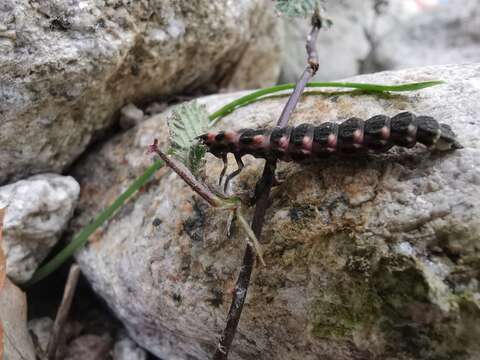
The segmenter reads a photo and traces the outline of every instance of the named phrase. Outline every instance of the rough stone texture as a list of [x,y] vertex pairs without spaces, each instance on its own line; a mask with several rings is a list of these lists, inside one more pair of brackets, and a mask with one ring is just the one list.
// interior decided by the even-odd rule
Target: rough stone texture
[[113,360],[147,360],[147,355],[146,351],[141,348],[125,334],[120,334],[118,339],[115,344],[112,352],[112,356]]
[[112,345],[112,339],[107,335],[101,335],[85,334],[87,335],[82,335],[72,341],[67,349],[64,359],[67,360],[82,360],[86,359],[97,360],[102,360],[107,359]]
[[54,322],[50,317],[40,317],[42,318],[37,318],[29,320],[27,325],[29,333],[31,334],[38,349],[42,352],[46,354],[48,347],[48,343],[53,330],[53,326]]
[[[480,64],[471,65],[430,67],[360,76],[348,80],[387,83],[444,79],[446,84],[414,93],[371,95],[353,92],[308,96],[303,99],[290,124],[309,122],[317,124],[338,118],[343,119],[354,115],[364,118],[380,113],[393,114],[406,110],[431,115],[453,127],[465,149],[437,155],[420,146],[410,149],[396,149],[382,156],[352,159],[335,159],[312,165],[282,164],[279,171],[285,182],[273,191],[272,204],[267,213],[263,239],[267,266],[256,268],[230,358],[235,359],[421,359],[478,359],[480,328],[480,121]],[[234,226],[230,240],[226,235],[227,215],[210,209],[172,173],[163,168],[113,219],[93,236],[88,246],[78,254],[77,259],[95,291],[102,296],[128,329],[130,336],[143,347],[164,359],[209,359],[224,324],[245,244],[243,232]],[[166,148],[166,114],[160,114],[98,148],[74,170],[83,190],[80,202],[81,214],[72,230],[77,230],[114,199],[150,162],[144,151],[156,136]],[[280,115],[285,97],[261,101],[238,110],[219,122],[217,128],[239,128],[272,125]],[[246,156],[247,167],[234,184],[234,191],[251,190],[259,176],[262,162]],[[210,113],[240,94],[202,98]],[[221,161],[209,155],[207,165],[208,182],[215,185],[221,168]],[[157,217],[160,225],[151,225]]]
[[[81,287],[76,291],[74,303],[70,310],[68,319],[62,330],[59,340],[55,359],[60,360],[87,359],[123,359],[115,356],[116,353],[133,356],[129,359],[135,360],[137,355],[146,354],[144,350],[140,348],[127,338],[121,324],[110,316],[106,309],[99,309],[91,299],[86,299]],[[35,317],[28,322],[28,328],[34,339],[36,346],[44,352],[46,352],[53,325],[53,319],[47,315],[42,317]],[[33,297],[29,293],[29,303],[34,312],[39,300]],[[44,303],[50,300],[43,295]],[[117,344],[120,349],[116,351]],[[94,293],[89,295],[94,298]],[[58,308],[58,299],[56,306]]]
[[120,127],[125,130],[137,125],[144,119],[144,115],[143,111],[131,103],[129,103],[121,109],[120,114],[121,112],[119,123]]
[[27,304],[25,294],[10,281],[6,279],[5,283],[0,289],[0,326],[3,325],[4,347],[0,352],[3,356],[2,359],[9,360],[36,360],[35,352],[31,337],[28,332],[26,323],[27,317]]
[[7,259],[7,275],[14,281],[18,283],[26,282],[30,279],[37,267],[47,255],[52,247],[56,244],[72,215],[80,192],[79,184],[71,176],[62,176],[54,174],[43,174],[0,187],[0,207],[7,207],[4,226],[4,246]]
[[450,1],[443,5],[435,7],[403,21],[392,27],[388,33],[378,38],[378,42],[364,64],[364,71],[370,71],[374,69],[398,69],[423,65],[476,62],[480,61],[480,38],[478,30],[480,26],[480,12],[478,0],[467,0],[463,1]]
[[277,80],[279,69],[278,56],[279,44],[271,2],[266,0],[218,1],[201,0],[193,3],[185,0],[167,1],[73,1],[56,0],[45,2],[22,0],[3,0],[0,9],[0,184],[36,173],[49,171],[58,172],[64,169],[83,152],[92,139],[113,122],[115,113],[126,103],[146,100],[194,90],[209,84],[223,87],[246,88],[268,85]]

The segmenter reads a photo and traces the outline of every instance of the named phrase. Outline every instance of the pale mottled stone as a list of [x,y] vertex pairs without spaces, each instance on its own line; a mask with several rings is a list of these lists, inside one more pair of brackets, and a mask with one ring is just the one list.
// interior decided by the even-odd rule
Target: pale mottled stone
[[7,185],[0,187],[0,207],[6,207],[6,213],[4,221],[4,245],[7,262],[7,275],[18,284],[29,280],[38,266],[42,262],[59,239],[73,213],[80,191],[79,185],[72,177],[53,174],[41,174]]
[[366,70],[377,69],[400,69],[424,65],[457,64],[480,61],[480,38],[477,33],[480,26],[480,19],[479,2],[475,0],[464,0],[462,1],[450,1],[442,5],[426,10],[400,22],[384,35],[379,37],[376,45],[365,64]]
[[134,342],[124,333],[120,333],[117,340],[114,345],[112,352],[112,356],[113,360],[147,360],[147,355],[146,351],[141,348]]
[[[272,205],[267,212],[263,238],[266,267],[256,267],[230,358],[235,359],[409,359],[477,359],[480,355],[480,291],[478,282],[480,254],[480,102],[480,64],[430,67],[360,76],[348,80],[363,82],[391,83],[443,79],[445,84],[417,92],[385,95],[353,93],[309,96],[303,98],[290,124],[316,123],[355,116],[366,118],[379,113],[392,115],[404,110],[430,115],[453,127],[465,149],[437,155],[420,146],[410,149],[394,149],[387,154],[366,159],[336,159],[310,165],[281,164],[279,171],[285,181],[272,192]],[[171,172],[163,168],[111,221],[92,237],[90,244],[76,256],[83,273],[124,324],[134,341],[163,359],[210,359],[224,324],[245,244],[243,233],[235,226],[230,239],[226,238],[227,215],[210,209]],[[75,219],[72,230],[76,230],[114,200],[152,161],[145,155],[145,148],[158,136],[161,147],[166,147],[166,112],[147,120],[139,126],[111,140],[78,164],[74,172],[83,189],[80,203],[81,215]],[[273,98],[239,109],[222,120],[216,128],[234,128],[272,126],[280,114],[286,98]],[[234,183],[234,191],[251,190],[260,175],[262,161],[245,157],[248,166]],[[241,93],[201,98],[210,113]],[[221,168],[221,161],[209,155],[207,159],[207,181],[215,185]],[[159,225],[151,225],[157,217]]]

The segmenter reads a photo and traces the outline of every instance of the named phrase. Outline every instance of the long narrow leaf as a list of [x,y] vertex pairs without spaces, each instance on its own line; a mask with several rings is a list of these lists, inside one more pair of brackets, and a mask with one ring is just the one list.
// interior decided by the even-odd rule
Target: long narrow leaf
[[139,177],[120,195],[115,200],[111,205],[104,210],[89,224],[82,229],[68,245],[64,248],[49,261],[37,270],[37,271],[29,282],[24,286],[29,286],[45,278],[63,264],[67,259],[73,255],[75,251],[84,246],[90,236],[120,208],[131,196],[147,182],[152,175],[164,165],[163,161],[159,160],[153,164]]
[[[321,87],[358,89],[368,92],[395,92],[414,91],[441,84],[444,82],[435,80],[435,81],[431,81],[393,85],[372,84],[366,83],[340,82],[313,82],[307,83],[306,87],[311,88]],[[218,119],[232,112],[237,108],[252,102],[254,100],[264,96],[282,91],[294,89],[295,84],[291,83],[279,85],[258,90],[237,99],[224,106],[210,115],[209,118],[211,122],[211,125],[214,125]]]

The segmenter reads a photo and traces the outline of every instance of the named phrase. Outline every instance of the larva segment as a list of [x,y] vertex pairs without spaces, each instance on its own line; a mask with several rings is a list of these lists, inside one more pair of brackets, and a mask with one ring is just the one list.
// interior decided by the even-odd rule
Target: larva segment
[[389,142],[391,131],[391,120],[388,116],[384,115],[377,115],[372,117],[365,121],[364,128],[364,146],[370,150],[377,152],[384,152],[389,150],[393,145],[393,144]]
[[292,127],[288,127],[282,128],[277,127],[272,130],[270,137],[270,151],[269,155],[274,158],[282,160],[286,159],[286,154],[288,154],[291,132],[292,134]]
[[439,124],[436,120],[431,117],[425,116],[418,116],[417,119],[418,132],[417,135],[417,141],[427,146],[433,146],[437,142],[441,135],[441,129]]
[[452,149],[461,149],[464,147],[456,140],[456,136],[449,125],[445,124],[440,124],[441,129],[441,133],[440,137],[436,143],[435,148],[439,150],[444,151]]
[[339,125],[338,134],[338,147],[341,152],[346,153],[350,153],[355,152],[355,150],[363,147],[364,139],[364,121],[358,118],[354,117],[348,119]]
[[391,122],[391,128],[390,141],[395,145],[409,148],[414,146],[416,142],[417,128],[417,124],[415,115],[409,112],[402,112],[392,117]]
[[[334,153],[364,153],[365,151],[386,152],[394,145],[406,147],[412,147],[418,142],[430,147],[440,150],[450,150],[462,148],[451,128],[445,124],[440,124],[430,116],[416,116],[409,112],[402,112],[391,118],[384,115],[376,115],[365,121],[355,117],[349,119],[339,124],[329,122],[316,126],[309,124],[302,124],[296,127],[265,129],[245,129],[238,131],[230,131],[210,132],[197,137],[211,153],[225,162],[227,153],[234,153],[239,169],[227,177],[228,181],[238,174],[243,167],[241,160],[242,155],[249,154],[259,158],[287,161],[300,161],[311,158],[324,157]],[[222,170],[222,177],[226,173]]]
[[255,130],[251,129],[246,129],[240,131],[238,146],[238,151],[242,156],[245,154],[250,154],[256,157],[262,158],[266,158],[268,154],[269,146],[270,131],[266,129],[259,129]]
[[290,157],[295,161],[300,161],[307,158],[311,156],[312,152],[313,144],[314,126],[311,124],[302,124],[292,129],[290,140],[288,150],[289,148]]
[[336,151],[337,147],[338,131],[338,124],[329,122],[326,122],[314,128],[313,147],[313,154],[317,157],[323,157],[331,154]]

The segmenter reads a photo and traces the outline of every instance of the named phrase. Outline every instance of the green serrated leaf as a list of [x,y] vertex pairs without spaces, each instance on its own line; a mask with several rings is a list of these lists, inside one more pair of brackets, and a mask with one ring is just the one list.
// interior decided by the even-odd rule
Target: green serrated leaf
[[198,144],[197,137],[207,132],[209,122],[208,115],[204,107],[197,104],[197,102],[192,102],[180,105],[173,110],[169,122],[171,148],[170,152],[187,167],[188,167],[193,174],[197,173],[202,164],[202,160],[206,152],[205,147]]
[[306,17],[312,14],[317,7],[320,7],[320,0],[276,0],[276,9],[286,16],[289,17]]
[[190,150],[188,154],[188,158],[186,159],[187,163],[186,165],[195,176],[197,176],[200,170],[203,166],[205,162],[204,158],[207,151],[207,148],[203,145],[195,145],[190,148]]

